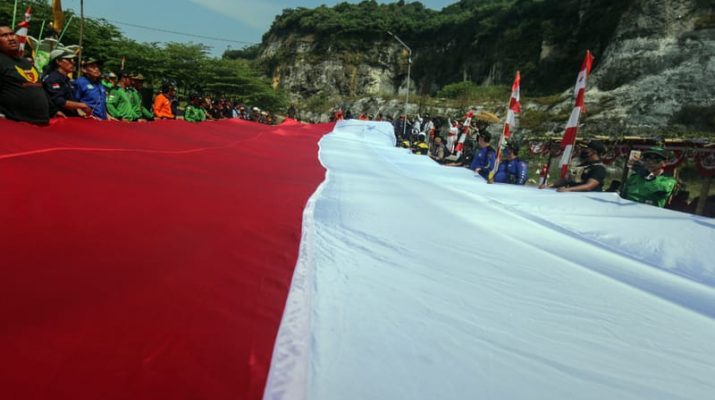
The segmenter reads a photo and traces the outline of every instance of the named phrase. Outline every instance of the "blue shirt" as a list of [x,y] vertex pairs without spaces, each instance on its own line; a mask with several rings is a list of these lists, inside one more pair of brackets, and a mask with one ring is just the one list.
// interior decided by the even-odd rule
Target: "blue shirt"
[[487,147],[481,148],[472,161],[470,168],[472,170],[476,170],[477,168],[481,168],[479,174],[486,179],[493,168],[496,160],[496,151],[492,147],[488,146]]
[[76,100],[85,103],[93,110],[92,115],[100,119],[105,120],[107,119],[106,99],[106,89],[101,83],[101,81],[93,82],[89,81],[84,75],[75,81],[74,96]]

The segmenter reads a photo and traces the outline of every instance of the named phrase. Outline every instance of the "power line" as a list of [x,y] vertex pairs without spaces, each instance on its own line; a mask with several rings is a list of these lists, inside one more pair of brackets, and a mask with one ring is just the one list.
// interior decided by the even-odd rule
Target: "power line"
[[239,44],[250,45],[260,44],[261,43],[243,41],[227,39],[195,34],[181,32],[146,26],[130,23],[114,20],[103,18],[94,18],[97,19],[102,19],[111,23],[123,25],[146,30],[165,33],[201,39],[231,43],[235,43]]

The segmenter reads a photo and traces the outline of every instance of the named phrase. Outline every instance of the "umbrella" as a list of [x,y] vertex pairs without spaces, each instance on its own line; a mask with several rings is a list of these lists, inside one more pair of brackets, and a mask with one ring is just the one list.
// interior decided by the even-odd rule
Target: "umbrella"
[[498,116],[493,113],[484,111],[481,112],[475,115],[475,118],[478,120],[490,123],[498,123],[500,120]]

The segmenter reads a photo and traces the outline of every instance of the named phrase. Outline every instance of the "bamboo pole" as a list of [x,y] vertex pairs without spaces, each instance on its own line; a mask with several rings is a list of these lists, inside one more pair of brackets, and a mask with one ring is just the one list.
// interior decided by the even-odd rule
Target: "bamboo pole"
[[13,9],[12,24],[12,29],[15,30],[16,26],[16,15],[17,11],[18,3],[19,0],[15,0]]
[[81,75],[81,69],[83,54],[83,41],[84,21],[85,23],[84,14],[84,0],[80,0],[80,15],[81,19],[80,24],[79,50],[76,68],[76,75],[78,79]]

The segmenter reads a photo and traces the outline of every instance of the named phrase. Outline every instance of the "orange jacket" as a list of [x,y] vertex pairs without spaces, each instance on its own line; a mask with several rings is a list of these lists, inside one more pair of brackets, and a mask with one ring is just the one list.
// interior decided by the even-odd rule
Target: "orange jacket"
[[153,110],[155,117],[158,119],[165,118],[172,119],[176,118],[172,112],[171,103],[167,96],[162,93],[158,93],[154,100]]

